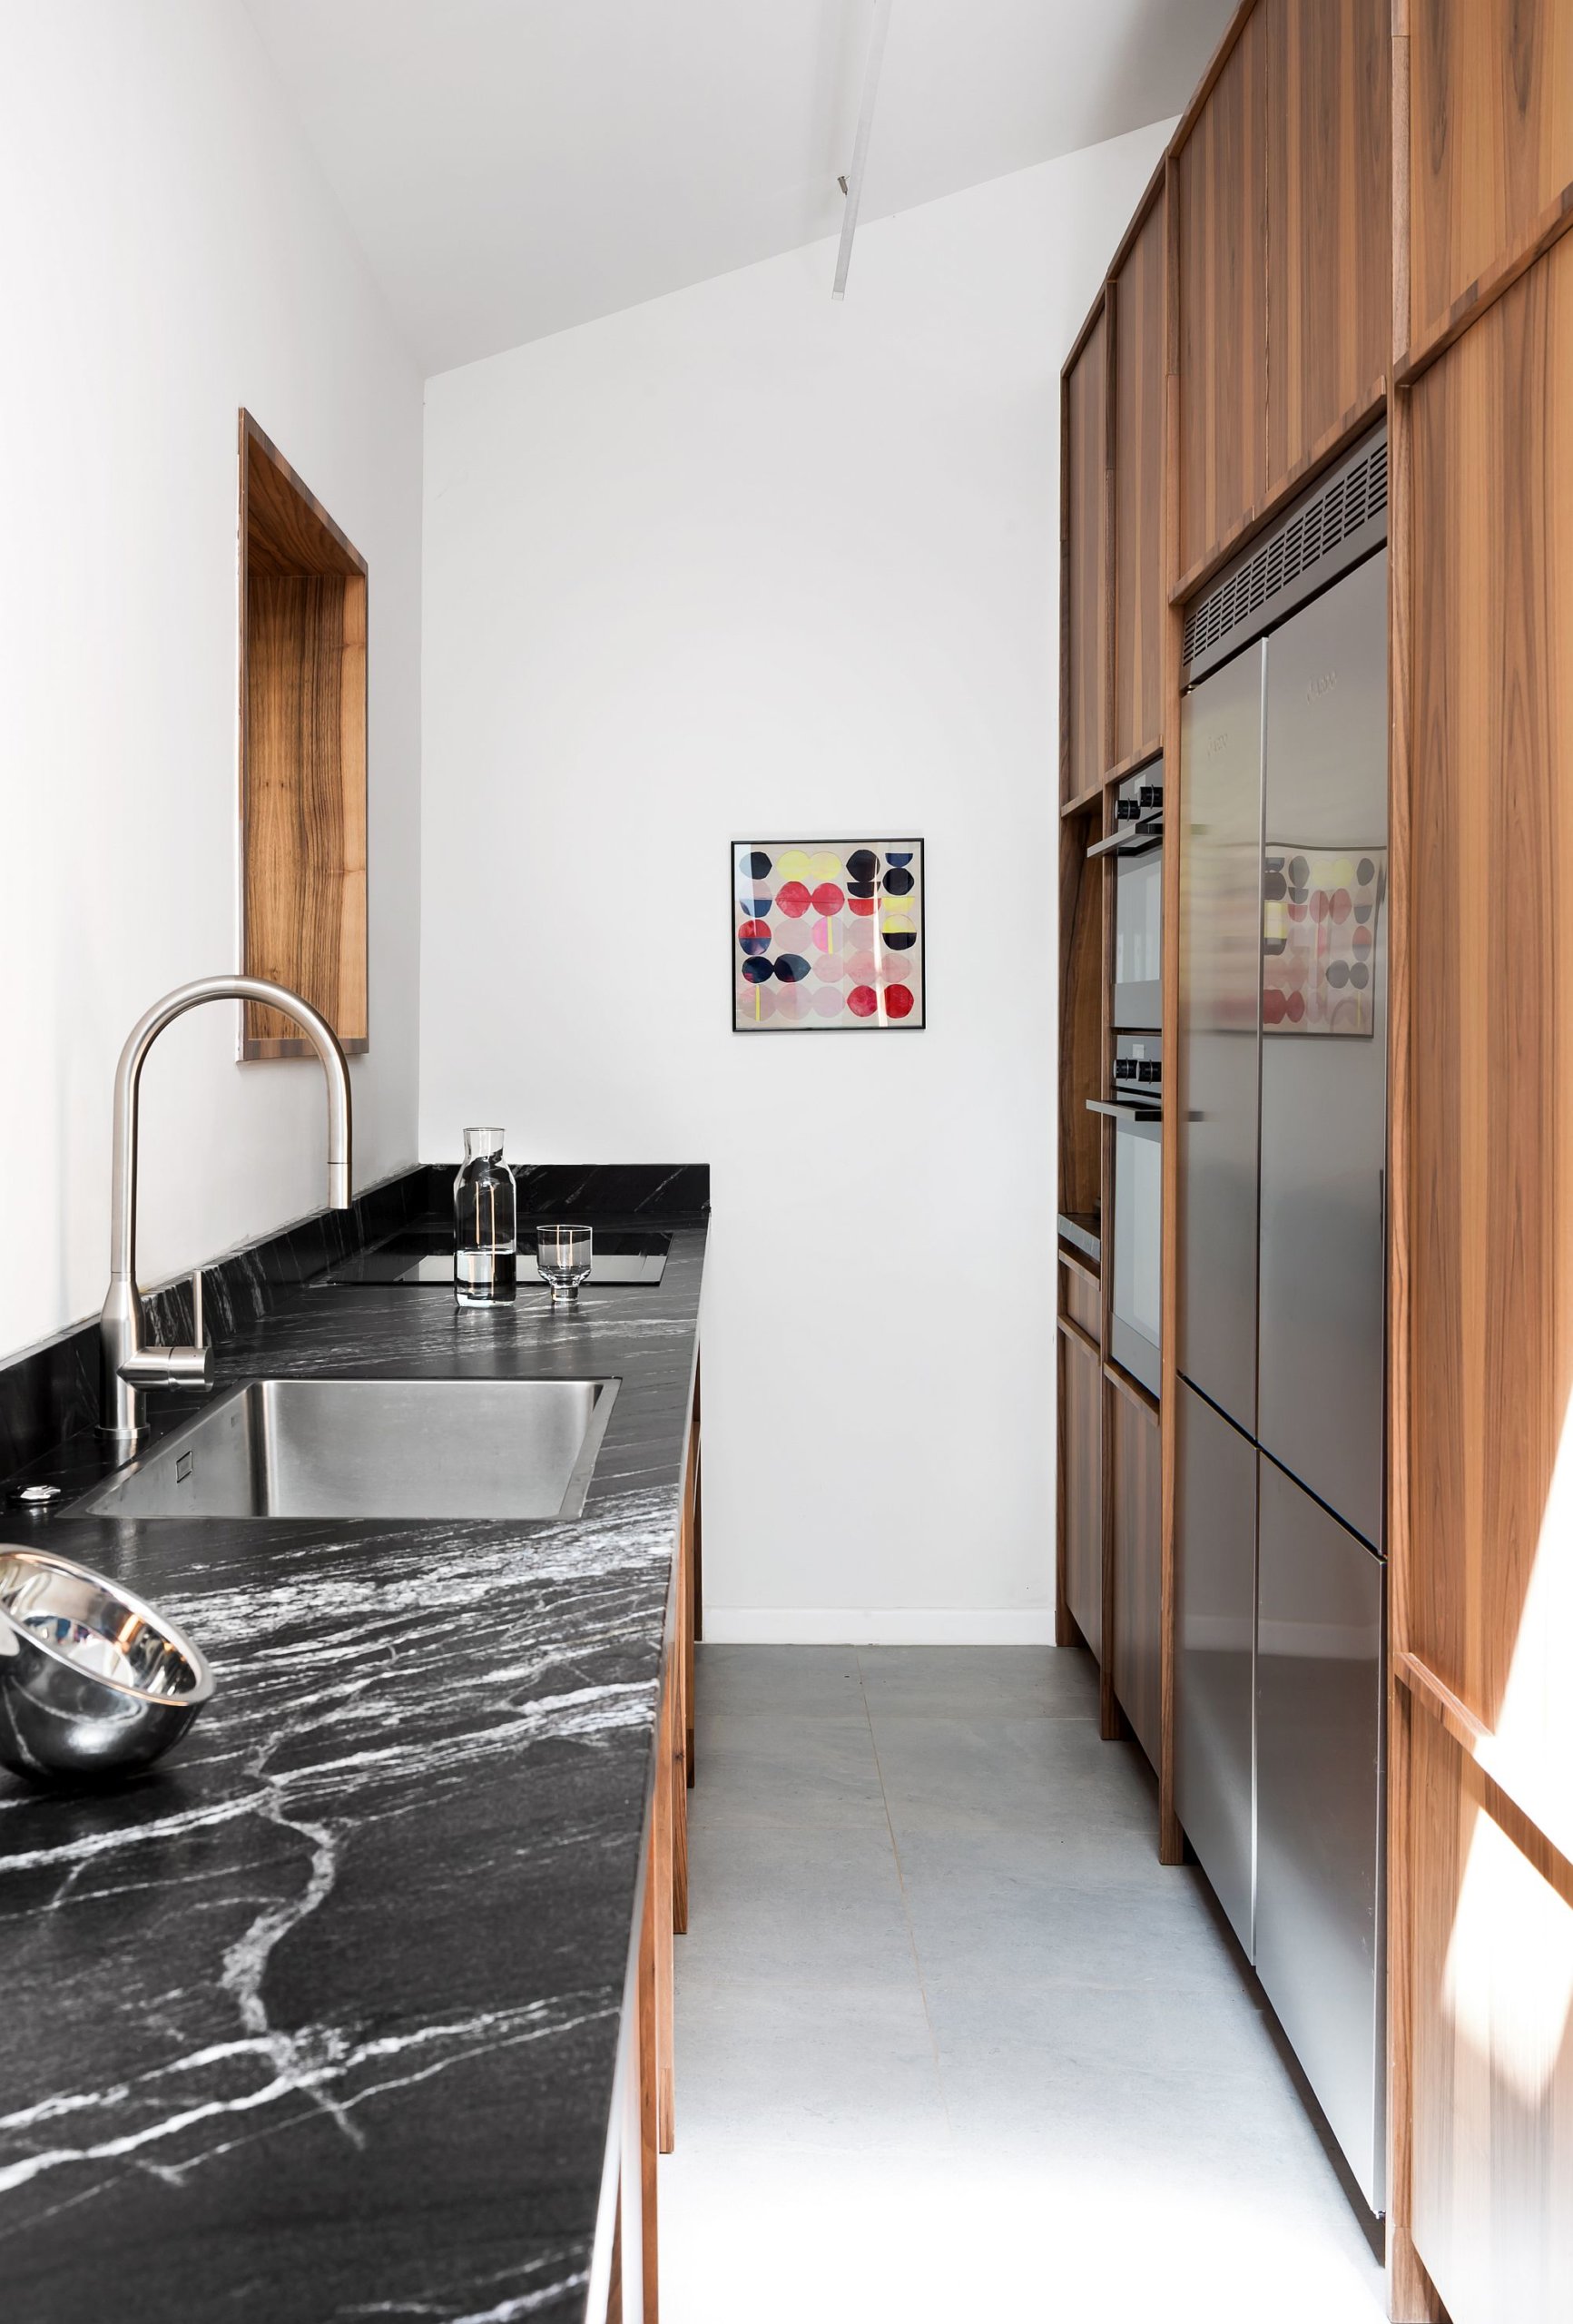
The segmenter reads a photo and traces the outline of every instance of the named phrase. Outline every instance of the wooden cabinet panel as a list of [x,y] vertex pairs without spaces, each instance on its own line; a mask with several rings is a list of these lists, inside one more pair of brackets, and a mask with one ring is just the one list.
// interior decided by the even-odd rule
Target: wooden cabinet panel
[[1512,1837],[1493,1812],[1494,1798],[1481,1772],[1429,1713],[1416,1711],[1411,1739],[1413,2102],[1412,2238],[1456,2324],[1566,2324],[1573,2280],[1573,2029],[1567,2004],[1573,1987],[1573,1882],[1522,1827]]
[[1528,244],[1573,187],[1573,12],[1564,0],[1416,0],[1411,11],[1411,340],[1417,349]]
[[1160,1472],[1160,1432],[1156,1413],[1117,1386],[1110,1397],[1114,1612],[1113,1673],[1116,1696],[1155,1769],[1160,1765],[1162,1620]]
[[1065,380],[1062,526],[1062,799],[1078,797],[1100,781],[1105,766],[1104,701],[1106,442],[1106,341],[1105,322],[1101,313]]
[[1185,576],[1260,506],[1267,476],[1266,213],[1266,41],[1264,11],[1259,6],[1247,20],[1177,156],[1180,351],[1180,569]]
[[1086,848],[1102,832],[1101,814],[1069,817],[1062,823],[1059,908],[1060,1022],[1059,1068],[1059,1207],[1069,1214],[1096,1218],[1101,1215],[1101,1118],[1087,1110],[1086,1099],[1102,1094],[1104,1077],[1103,1046],[1104,875],[1099,862],[1088,862]]
[[1567,903],[1573,891],[1573,238],[1564,237],[1423,374],[1413,391],[1411,1010],[1410,1139],[1411,1413],[1410,1648],[1519,1758],[1544,1751],[1548,1768],[1573,1766],[1573,1689],[1567,1683],[1573,1541],[1564,1508],[1573,1374],[1573,955]]
[[1264,0],[1268,54],[1267,336],[1269,487],[1281,484],[1371,400],[1372,389],[1389,369],[1391,330],[1391,0]]
[[1160,191],[1133,241],[1114,283],[1113,502],[1114,545],[1113,729],[1109,761],[1117,765],[1162,744],[1163,624],[1167,615],[1163,534],[1165,348],[1165,202]]
[[1096,1275],[1087,1267],[1061,1252],[1058,1262],[1061,1294],[1061,1311],[1074,1322],[1095,1342],[1101,1338],[1101,1288]]
[[1101,1658],[1103,1639],[1102,1423],[1103,1383],[1100,1357],[1070,1327],[1060,1327],[1059,1510],[1065,1600],[1092,1652]]

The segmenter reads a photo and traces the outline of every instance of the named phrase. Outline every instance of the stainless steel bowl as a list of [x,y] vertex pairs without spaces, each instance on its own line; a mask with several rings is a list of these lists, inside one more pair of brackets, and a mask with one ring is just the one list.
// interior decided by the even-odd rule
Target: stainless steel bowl
[[174,1627],[120,1585],[58,1554],[38,1548],[0,1543],[0,1762],[27,1777],[112,1776],[133,1772],[157,1758],[182,1737],[214,1691],[212,1675],[202,1653]]

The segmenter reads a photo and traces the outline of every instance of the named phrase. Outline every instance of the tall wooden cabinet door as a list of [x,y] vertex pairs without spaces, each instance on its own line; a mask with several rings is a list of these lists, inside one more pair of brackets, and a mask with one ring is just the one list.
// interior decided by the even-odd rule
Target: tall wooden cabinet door
[[1101,1658],[1103,1643],[1102,1379],[1100,1359],[1082,1339],[1063,1328],[1060,1333],[1060,1521],[1063,1531],[1066,1602],[1093,1654]]
[[1573,1537],[1565,1512],[1573,1372],[1573,236],[1566,236],[1423,374],[1413,390],[1413,847],[1411,877],[1411,1431],[1413,1575],[1409,1645],[1480,1720],[1548,1771],[1573,1767],[1573,1689],[1568,1685]]
[[1166,609],[1163,549],[1166,209],[1161,191],[1144,221],[1115,281],[1114,442],[1112,446],[1114,534],[1113,731],[1109,758],[1117,765],[1161,746],[1163,724],[1163,624]]
[[1114,1580],[1113,1678],[1116,1698],[1155,1770],[1160,1763],[1162,1733],[1161,1709],[1162,1602],[1159,1423],[1155,1412],[1118,1388],[1109,1398],[1113,1508],[1111,1531]]
[[1573,2291],[1573,2032],[1567,1998],[1573,1980],[1573,1879],[1548,1879],[1548,1858],[1529,1832],[1501,1818],[1501,1801],[1479,1768],[1427,1712],[1413,1717],[1411,1883],[1413,1900],[1413,2240],[1454,2324],[1566,2324]]
[[1565,0],[1415,0],[1411,9],[1411,342],[1416,350],[1474,300],[1478,290],[1534,241],[1573,185],[1573,10]]
[[1079,796],[1099,783],[1105,770],[1104,664],[1106,549],[1105,528],[1106,438],[1106,333],[1101,313],[1065,380],[1062,497],[1062,799]]
[[1180,568],[1184,578],[1255,511],[1263,497],[1267,478],[1266,202],[1267,38],[1264,9],[1259,5],[1246,20],[1177,157],[1180,362]]
[[1391,0],[1263,0],[1267,22],[1269,107],[1267,340],[1269,489],[1283,482],[1339,429],[1373,404],[1380,381],[1389,368],[1391,332]]
[[[1457,2324],[1566,2324],[1573,2207],[1573,1923],[1568,1771],[1573,1765],[1573,1530],[1568,1510],[1573,1392],[1573,236],[1565,236],[1421,376],[1411,399],[1413,842],[1411,872],[1411,1502],[1408,1654],[1488,1730],[1489,1787],[1421,1701],[1411,1716],[1414,2060],[1412,2234]],[[1545,1818],[1545,1837],[1502,1827],[1503,1795]]]

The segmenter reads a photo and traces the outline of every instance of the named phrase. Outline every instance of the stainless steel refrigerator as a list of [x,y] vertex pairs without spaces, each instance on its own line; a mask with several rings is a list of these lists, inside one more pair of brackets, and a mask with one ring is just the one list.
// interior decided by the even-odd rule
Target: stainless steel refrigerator
[[1387,816],[1386,552],[1382,548],[1193,685],[1183,701],[1181,822],[1180,1256],[1177,1551],[1176,1797],[1181,1821],[1258,1974],[1369,2204],[1383,2206],[1382,1716]]

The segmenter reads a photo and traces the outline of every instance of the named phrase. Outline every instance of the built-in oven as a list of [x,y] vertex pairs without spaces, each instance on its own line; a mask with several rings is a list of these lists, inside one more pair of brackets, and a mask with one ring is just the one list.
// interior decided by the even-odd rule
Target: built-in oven
[[1156,1396],[1161,1393],[1162,1211],[1162,1039],[1156,1033],[1117,1037],[1109,1098],[1091,1103],[1114,1124],[1113,1270],[1109,1354],[1118,1365]]
[[1088,853],[1113,856],[1115,877],[1115,954],[1111,1021],[1118,1029],[1150,1029],[1161,1026],[1162,946],[1163,789],[1161,762],[1126,780],[1116,792],[1115,829]]

